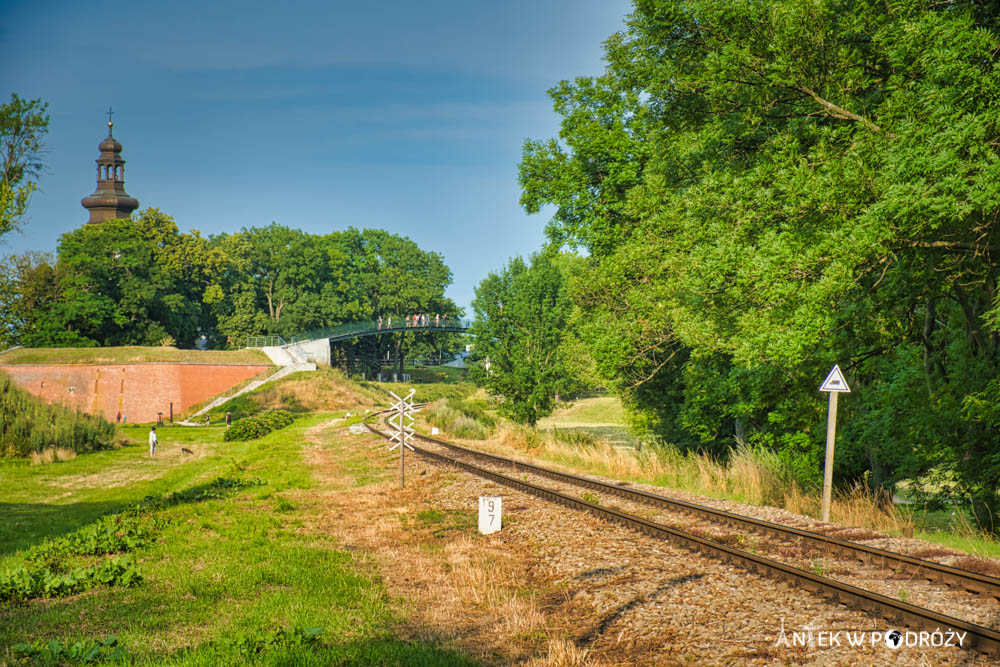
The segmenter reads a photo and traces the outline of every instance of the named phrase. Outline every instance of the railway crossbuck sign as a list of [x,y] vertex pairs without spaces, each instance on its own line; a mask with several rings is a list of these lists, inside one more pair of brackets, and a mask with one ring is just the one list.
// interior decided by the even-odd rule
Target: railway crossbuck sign
[[407,448],[413,451],[411,443],[414,432],[412,425],[415,421],[413,415],[415,410],[412,400],[416,390],[412,388],[405,397],[401,398],[391,391],[389,393],[397,401],[389,408],[394,411],[387,422],[396,428],[388,438],[395,443],[389,446],[389,452],[398,447],[400,451],[400,480],[401,488],[405,488],[405,474],[404,470],[405,452]]
[[832,491],[832,474],[834,459],[834,449],[837,413],[837,400],[839,393],[850,393],[850,389],[838,365],[835,365],[821,386],[820,391],[829,393],[829,403],[823,492],[822,503],[822,518],[824,522],[829,521],[830,508]]

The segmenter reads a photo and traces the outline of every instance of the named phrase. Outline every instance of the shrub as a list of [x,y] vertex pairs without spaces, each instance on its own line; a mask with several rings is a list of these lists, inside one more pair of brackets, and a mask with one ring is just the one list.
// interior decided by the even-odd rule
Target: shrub
[[485,405],[480,402],[468,401],[459,401],[452,399],[441,399],[430,404],[425,411],[427,421],[456,437],[481,440],[489,438],[496,426],[496,421],[485,412]]
[[44,455],[46,460],[68,460],[67,450],[76,453],[110,448],[115,432],[115,425],[100,417],[84,414],[59,405],[50,405],[17,386],[7,374],[0,372],[0,455],[24,457],[54,449],[53,453]]
[[291,424],[293,420],[290,414],[283,410],[277,410],[238,420],[225,432],[224,441],[244,441],[261,438],[271,432],[286,427]]

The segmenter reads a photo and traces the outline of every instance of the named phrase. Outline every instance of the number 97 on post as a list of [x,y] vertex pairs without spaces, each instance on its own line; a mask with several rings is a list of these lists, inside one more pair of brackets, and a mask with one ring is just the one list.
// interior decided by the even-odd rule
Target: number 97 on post
[[479,513],[478,517],[479,531],[485,535],[499,531],[501,528],[501,522],[502,502],[501,497],[479,497]]

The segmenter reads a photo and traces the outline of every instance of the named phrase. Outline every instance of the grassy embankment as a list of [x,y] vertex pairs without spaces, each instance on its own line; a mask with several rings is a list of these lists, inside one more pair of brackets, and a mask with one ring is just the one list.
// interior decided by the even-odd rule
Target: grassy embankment
[[[309,528],[322,507],[303,492],[315,483],[302,455],[316,435],[312,428],[340,415],[327,412],[301,415],[293,425],[253,442],[223,443],[224,428],[161,426],[158,454],[148,458],[145,427],[121,427],[120,434],[139,444],[80,456],[71,461],[31,467],[25,459],[0,460],[0,573],[30,562],[31,548],[90,524],[101,515],[124,510],[149,496],[200,488],[219,477],[265,482],[201,501],[189,495],[154,512],[158,528],[153,541],[132,553],[143,582],[135,587],[100,586],[72,596],[0,603],[0,663],[17,663],[12,646],[27,642],[51,654],[50,640],[61,641],[64,647],[90,640],[89,650],[110,652],[94,643],[112,635],[136,664],[467,664],[467,660],[432,643],[398,641],[391,631],[399,616],[397,603],[387,595],[369,562],[341,549],[330,536]],[[68,556],[62,564],[66,570],[104,561],[106,556]],[[372,476],[360,468],[350,486],[364,485]],[[182,446],[195,454],[181,454]]]
[[261,351],[252,349],[234,350],[185,350],[169,347],[123,346],[121,347],[91,348],[23,348],[9,351],[0,356],[0,365],[80,364],[85,365],[143,363],[185,363],[271,365],[270,359]]
[[[740,446],[725,463],[703,454],[683,454],[671,448],[636,447],[624,427],[624,413],[619,401],[612,397],[583,399],[557,411],[534,429],[517,426],[497,418],[482,401],[440,401],[427,410],[427,420],[455,437],[479,440],[496,450],[514,450],[579,471],[757,505],[768,505],[815,517],[820,516],[820,493],[803,489],[783,470],[779,459],[767,452]],[[917,505],[887,507],[862,488],[835,494],[831,507],[832,522],[900,535],[909,535],[980,556],[1000,558],[1000,542],[977,531],[961,513],[930,512]]]

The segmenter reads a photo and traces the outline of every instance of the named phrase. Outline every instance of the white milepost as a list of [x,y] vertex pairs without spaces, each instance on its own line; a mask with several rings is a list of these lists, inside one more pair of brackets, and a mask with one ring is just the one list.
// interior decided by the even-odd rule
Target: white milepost
[[837,413],[837,402],[839,393],[849,393],[850,389],[840,370],[839,365],[835,365],[821,386],[820,391],[829,393],[829,404],[823,488],[822,507],[822,521],[829,522],[832,490],[832,476],[834,460],[834,449]]
[[479,531],[485,535],[500,531],[501,527],[502,500],[501,497],[479,497],[479,516],[478,514]]

